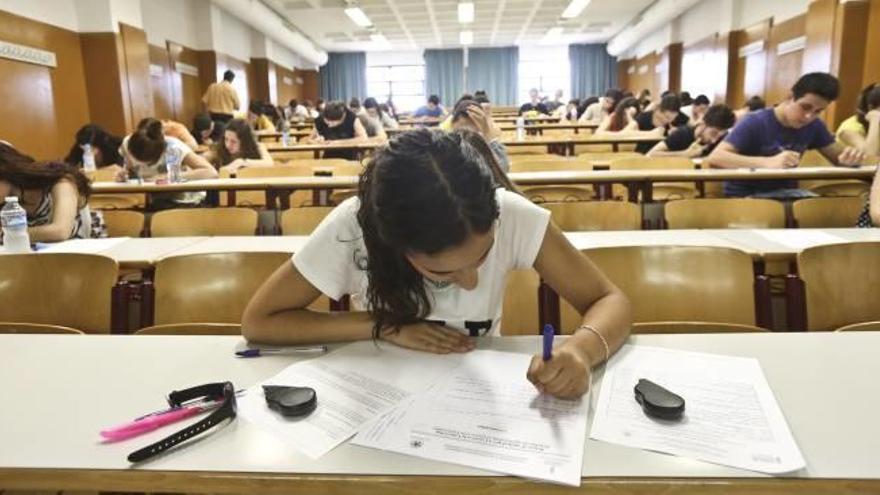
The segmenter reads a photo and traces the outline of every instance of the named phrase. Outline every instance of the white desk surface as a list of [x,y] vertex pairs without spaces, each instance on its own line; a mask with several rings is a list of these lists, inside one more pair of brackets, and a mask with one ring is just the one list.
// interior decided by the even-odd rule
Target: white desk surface
[[[125,455],[176,430],[172,426],[119,444],[99,445],[97,431],[162,406],[167,392],[211,381],[231,380],[237,388],[250,387],[297,360],[289,355],[237,360],[232,354],[241,337],[0,335],[4,363],[0,386],[5,398],[0,413],[0,472],[10,476],[28,476],[27,468],[66,469],[65,474],[98,469],[117,474],[131,471]],[[880,332],[818,333],[790,334],[647,335],[631,337],[631,343],[758,358],[807,463],[805,470],[788,474],[786,478],[880,479],[880,424],[877,420],[876,376],[880,375],[880,361],[875,357],[880,344]],[[141,466],[136,470],[256,473],[459,476],[491,476],[488,472],[344,444],[319,460],[312,460],[241,418],[199,441]],[[672,456],[586,440],[583,473],[584,477],[739,478],[767,478],[759,474]],[[540,348],[539,337],[482,338],[478,347],[532,353]],[[39,479],[28,486],[39,486]]]
[[[880,229],[756,229],[654,230],[567,232],[566,236],[577,249],[635,246],[701,246],[734,248],[744,251],[756,258],[779,259],[791,259],[804,248],[793,245],[785,245],[759,235],[762,232],[781,232],[794,238],[801,234],[827,233],[842,242],[880,241]],[[122,268],[145,268],[168,256],[181,255],[232,252],[296,252],[307,240],[309,236],[219,236],[207,237],[129,238],[107,249],[94,251],[78,249],[65,250],[65,252],[92,252],[109,256],[117,260]],[[830,242],[820,242],[809,245],[816,245]]]
[[[804,249],[821,245],[854,242],[880,241],[880,229],[844,228],[835,228],[831,229],[710,229],[702,231],[707,234],[724,240],[731,243],[732,247],[745,251],[755,257],[763,258],[767,260],[791,260]],[[774,237],[768,237],[761,234],[768,234]]]

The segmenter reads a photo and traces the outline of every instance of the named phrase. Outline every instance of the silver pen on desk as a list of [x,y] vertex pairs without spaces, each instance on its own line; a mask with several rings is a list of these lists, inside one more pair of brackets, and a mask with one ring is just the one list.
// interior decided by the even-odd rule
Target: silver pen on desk
[[235,352],[236,356],[245,358],[258,357],[266,355],[284,355],[291,354],[314,353],[324,353],[328,351],[327,346],[321,345],[316,346],[289,347],[275,348],[251,348],[238,351]]

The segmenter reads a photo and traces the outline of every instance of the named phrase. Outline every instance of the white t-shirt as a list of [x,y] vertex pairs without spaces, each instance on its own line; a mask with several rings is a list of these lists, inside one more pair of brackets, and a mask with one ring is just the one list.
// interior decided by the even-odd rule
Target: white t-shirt
[[[151,164],[146,164],[138,169],[141,178],[145,180],[152,180],[158,175],[167,174],[166,152],[170,149],[175,149],[178,154],[181,161],[181,172],[186,168],[182,161],[188,154],[193,153],[192,149],[184,143],[178,139],[170,136],[164,136],[166,148],[157,160]],[[166,198],[170,199],[174,202],[184,204],[197,204],[202,202],[206,197],[206,192],[202,191],[187,191],[176,193],[158,193],[153,195],[154,200],[158,200]],[[124,157],[129,157],[128,146],[130,135],[125,137],[120,148],[120,154]]]
[[[503,189],[497,189],[496,195],[500,211],[495,234],[495,242],[478,271],[478,284],[473,290],[467,291],[454,284],[438,289],[426,280],[425,285],[432,306],[427,319],[444,321],[447,326],[468,333],[467,327],[479,326],[478,335],[499,335],[501,315],[507,275],[510,270],[532,268],[542,243],[550,217],[549,211],[539,207],[520,195]],[[308,281],[324,294],[336,300],[347,294],[351,296],[352,307],[357,310],[365,310],[365,297],[368,285],[367,272],[358,266],[366,263],[366,250],[356,215],[359,208],[359,199],[354,197],[345,201],[332,211],[313,233],[304,247],[292,256],[293,264]]]

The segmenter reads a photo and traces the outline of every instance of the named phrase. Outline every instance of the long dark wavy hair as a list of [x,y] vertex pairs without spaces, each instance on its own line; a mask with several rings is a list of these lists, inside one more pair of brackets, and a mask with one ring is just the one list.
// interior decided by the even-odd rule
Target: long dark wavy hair
[[261,157],[259,149],[253,132],[247,121],[243,119],[232,119],[226,126],[224,131],[231,131],[235,133],[239,140],[240,144],[240,152],[234,155],[228,150],[225,143],[225,139],[220,139],[215,145],[216,150],[215,155],[218,162],[213,165],[218,166],[224,166],[229,164],[234,160],[238,158],[257,159]]
[[[89,180],[79,168],[63,162],[38,162],[29,156],[21,153],[8,144],[0,143],[0,180],[5,181],[22,190],[37,190],[46,191],[52,188],[58,181],[66,178],[74,182],[80,197],[80,206],[84,205],[91,193],[91,188]],[[24,197],[19,199],[24,205]]]
[[626,110],[631,107],[636,109],[638,115],[640,108],[638,100],[632,97],[628,97],[621,100],[616,106],[610,117],[609,131],[619,131],[626,127],[628,123],[626,115]]
[[874,83],[861,90],[857,105],[857,111],[856,115],[858,120],[866,130],[869,128],[869,123],[865,117],[869,111],[880,108],[880,84]]
[[119,149],[122,143],[122,138],[111,134],[96,124],[87,124],[78,130],[75,137],[75,141],[64,161],[71,165],[77,166],[83,163],[83,153],[82,146],[89,143],[93,149],[97,149],[101,151],[101,162],[95,165],[99,167],[114,165],[123,165],[123,160],[119,153]]
[[401,134],[376,153],[361,176],[358,193],[360,207],[357,216],[367,251],[365,268],[368,277],[367,302],[374,320],[373,336],[378,338],[382,330],[418,322],[429,314],[431,305],[422,276],[408,261],[404,254],[414,252],[433,254],[461,244],[473,233],[486,233],[500,213],[494,190],[500,186],[516,191],[499,166],[486,142],[477,133],[461,130],[450,133],[420,129]]

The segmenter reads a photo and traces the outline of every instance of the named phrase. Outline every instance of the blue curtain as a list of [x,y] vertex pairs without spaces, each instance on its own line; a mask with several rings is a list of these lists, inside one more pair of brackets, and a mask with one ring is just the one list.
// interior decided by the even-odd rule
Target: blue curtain
[[617,58],[608,55],[605,44],[571,44],[569,48],[569,52],[572,95],[576,98],[586,98],[592,96],[601,96],[608,89],[616,87],[617,83]]
[[366,68],[366,52],[354,52],[352,53],[329,53],[328,63],[320,68],[321,90],[321,97],[327,101],[334,100],[348,101],[351,97],[356,97],[362,100],[367,97]]
[[474,48],[468,50],[468,62],[466,82],[467,92],[472,94],[478,90],[485,90],[489,98],[494,105],[516,105],[517,101],[518,71],[519,55],[517,47],[505,47],[501,48]]
[[463,51],[459,49],[448,49],[436,50],[426,49],[423,55],[425,63],[425,86],[426,96],[437,95],[441,98],[441,103],[451,111],[452,107],[463,92]]

